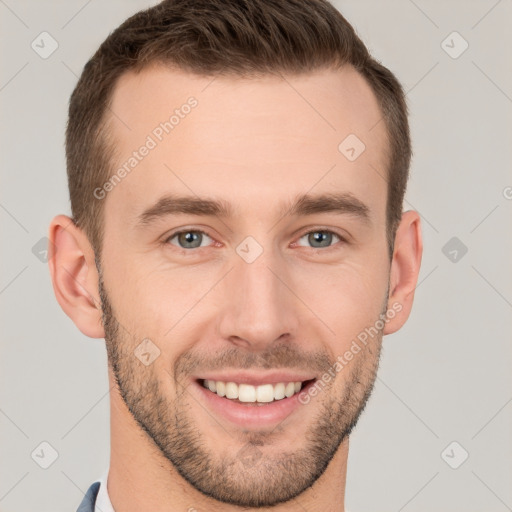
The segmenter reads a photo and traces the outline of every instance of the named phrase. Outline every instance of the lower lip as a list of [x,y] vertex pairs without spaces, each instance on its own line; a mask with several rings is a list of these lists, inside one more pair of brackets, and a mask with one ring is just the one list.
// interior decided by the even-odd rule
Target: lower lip
[[249,428],[256,428],[275,425],[282,422],[298,408],[301,404],[298,399],[300,393],[307,391],[310,386],[314,384],[314,381],[309,381],[307,385],[302,388],[300,392],[295,394],[291,397],[259,405],[256,402],[252,403],[241,403],[219,396],[215,393],[204,387],[201,382],[194,381],[193,388],[197,390],[202,403],[206,404],[207,408],[211,410],[217,415],[226,419],[237,426]]

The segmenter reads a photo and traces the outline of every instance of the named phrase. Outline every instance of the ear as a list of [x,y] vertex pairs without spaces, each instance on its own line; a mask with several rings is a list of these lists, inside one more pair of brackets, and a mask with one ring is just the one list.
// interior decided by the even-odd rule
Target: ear
[[104,332],[101,319],[102,315],[98,289],[99,278],[95,263],[94,251],[88,239],[82,230],[76,226],[72,219],[64,215],[58,215],[51,222],[49,229],[49,252],[48,259],[50,272],[55,295],[62,309],[71,319],[82,333],[89,337],[96,338],[104,338]]
[[390,274],[390,293],[388,299],[388,311],[395,311],[395,316],[389,319],[384,329],[384,334],[390,334],[399,330],[405,323],[409,316],[412,306],[420,268],[423,248],[420,219],[419,214],[415,211],[406,211],[402,215],[401,221],[397,229]]

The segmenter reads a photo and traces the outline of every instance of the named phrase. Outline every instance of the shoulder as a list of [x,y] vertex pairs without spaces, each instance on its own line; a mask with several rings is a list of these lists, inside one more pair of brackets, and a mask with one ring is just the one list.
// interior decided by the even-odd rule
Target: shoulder
[[77,512],[94,512],[94,508],[96,500],[100,486],[100,481],[96,481],[90,486],[85,495],[80,505],[77,510]]

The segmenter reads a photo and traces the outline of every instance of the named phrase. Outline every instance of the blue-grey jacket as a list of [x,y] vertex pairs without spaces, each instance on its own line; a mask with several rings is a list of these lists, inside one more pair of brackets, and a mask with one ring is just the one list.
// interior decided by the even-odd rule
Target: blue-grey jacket
[[94,512],[96,500],[100,486],[100,482],[98,481],[92,484],[87,491],[85,495],[83,500],[77,510],[77,512]]

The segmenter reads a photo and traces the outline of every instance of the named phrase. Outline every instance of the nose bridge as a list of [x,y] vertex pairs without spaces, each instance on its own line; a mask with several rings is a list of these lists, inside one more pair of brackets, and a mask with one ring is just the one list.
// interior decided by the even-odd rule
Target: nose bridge
[[284,263],[272,249],[257,248],[252,240],[248,240],[241,243],[237,248],[233,271],[228,274],[225,289],[225,298],[220,325],[221,336],[235,343],[246,347],[260,350],[284,336],[296,335],[297,313],[294,303],[294,297],[280,279],[286,280],[286,271]]

